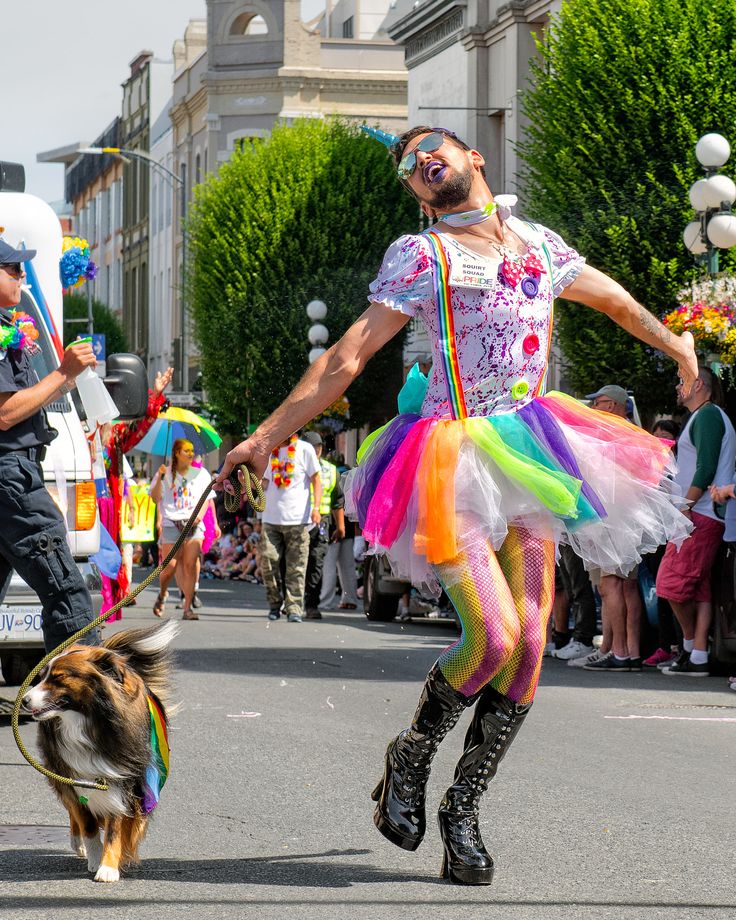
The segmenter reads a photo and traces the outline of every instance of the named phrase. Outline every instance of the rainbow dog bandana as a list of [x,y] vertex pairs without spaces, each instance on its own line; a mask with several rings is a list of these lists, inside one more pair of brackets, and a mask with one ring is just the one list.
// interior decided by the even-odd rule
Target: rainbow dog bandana
[[166,714],[160,702],[153,694],[149,693],[147,697],[150,721],[151,759],[146,769],[141,806],[142,814],[148,814],[153,811],[159,800],[161,791],[169,774],[169,759],[170,751],[168,741],[168,728]]

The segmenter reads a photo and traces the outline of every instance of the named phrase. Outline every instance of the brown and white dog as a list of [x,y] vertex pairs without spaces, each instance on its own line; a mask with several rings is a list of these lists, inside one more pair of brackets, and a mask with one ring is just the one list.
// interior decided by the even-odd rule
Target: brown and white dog
[[62,776],[95,781],[102,779],[109,786],[106,792],[49,781],[69,813],[72,850],[87,859],[89,871],[95,873],[95,882],[117,882],[124,864],[138,862],[138,848],[146,832],[149,816],[168,772],[165,707],[169,704],[171,661],[169,646],[177,631],[176,623],[168,622],[149,628],[117,632],[100,646],[74,645],[51,660],[42,670],[37,683],[23,698],[24,707],[39,724],[39,742],[44,766]]

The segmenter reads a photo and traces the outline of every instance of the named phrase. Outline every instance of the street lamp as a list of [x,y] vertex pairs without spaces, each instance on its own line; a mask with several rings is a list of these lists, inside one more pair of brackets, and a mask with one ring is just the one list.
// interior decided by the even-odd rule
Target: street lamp
[[730,210],[736,198],[736,185],[729,177],[717,172],[730,158],[731,149],[727,139],[716,133],[709,133],[699,139],[695,148],[696,157],[705,170],[706,177],[697,180],[689,189],[689,200],[696,213],[696,219],[688,224],[683,233],[683,240],[686,247],[700,262],[705,264],[710,275],[716,275],[719,270],[719,258],[718,249],[728,249],[736,244],[736,218]]
[[326,326],[320,322],[326,317],[327,311],[327,307],[325,303],[319,300],[313,300],[307,305],[306,310],[308,317],[313,323],[308,332],[308,338],[311,345],[313,346],[309,353],[309,364],[314,363],[326,350],[324,346],[329,338],[329,332]]
[[83,147],[76,151],[81,154],[104,155],[109,154],[118,156],[125,162],[129,162],[128,157],[146,162],[153,169],[157,169],[178,187],[180,194],[180,215],[182,239],[181,302],[181,393],[187,393],[189,388],[189,377],[185,289],[186,291],[187,237],[184,224],[184,216],[186,212],[186,188],[183,179],[173,171],[158,161],[147,152],[137,149],[113,147]]

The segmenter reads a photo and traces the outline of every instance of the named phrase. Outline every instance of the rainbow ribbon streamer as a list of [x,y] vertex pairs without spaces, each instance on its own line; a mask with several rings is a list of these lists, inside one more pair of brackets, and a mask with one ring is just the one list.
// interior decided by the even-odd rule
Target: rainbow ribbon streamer
[[449,278],[449,268],[445,252],[438,235],[433,231],[427,231],[426,236],[430,243],[435,263],[434,284],[438,307],[439,331],[439,342],[451,415],[452,419],[464,419],[468,417],[462,385],[456,342]]
[[166,715],[160,702],[153,694],[149,693],[147,699],[150,716],[151,759],[146,769],[141,807],[143,813],[148,814],[155,808],[158,803],[161,791],[169,774],[169,759],[170,751],[168,741],[168,731]]

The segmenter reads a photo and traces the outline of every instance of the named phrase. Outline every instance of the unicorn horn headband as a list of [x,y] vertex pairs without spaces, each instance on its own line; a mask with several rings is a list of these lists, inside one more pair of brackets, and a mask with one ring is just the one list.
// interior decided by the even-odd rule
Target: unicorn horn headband
[[362,125],[360,129],[374,139],[380,142],[390,149],[400,140],[399,136],[389,133],[377,128],[371,127],[367,125]]

